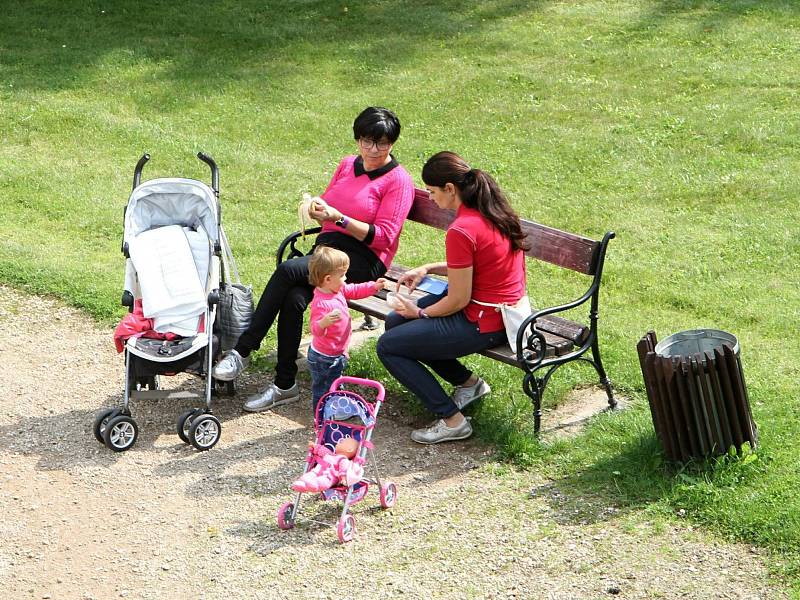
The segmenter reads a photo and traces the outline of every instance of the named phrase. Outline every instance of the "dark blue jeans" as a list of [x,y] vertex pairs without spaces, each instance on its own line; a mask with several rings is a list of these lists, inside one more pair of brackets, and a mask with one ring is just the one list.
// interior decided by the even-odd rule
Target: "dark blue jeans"
[[[504,330],[488,333],[480,333],[477,324],[467,320],[462,311],[449,316],[407,320],[394,312],[389,314],[385,322],[386,331],[379,339],[377,345],[378,357],[390,373],[409,390],[416,395],[431,412],[446,419],[460,411],[427,367],[453,386],[463,385],[470,377],[472,373],[456,359],[499,345],[506,339]],[[424,297],[417,305],[422,308],[432,305],[445,296],[441,295]]]
[[328,392],[334,380],[341,376],[348,363],[348,358],[344,355],[333,357],[322,354],[309,347],[307,354],[307,362],[312,380],[312,411],[316,410],[317,404],[319,400],[324,394]]

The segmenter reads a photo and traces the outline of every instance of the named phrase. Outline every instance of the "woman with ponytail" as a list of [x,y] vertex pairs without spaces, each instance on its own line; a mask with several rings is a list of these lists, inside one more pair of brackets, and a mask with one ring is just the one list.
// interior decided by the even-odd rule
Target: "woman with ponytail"
[[[412,292],[427,274],[447,275],[448,287],[442,294],[426,296],[416,305],[399,297],[403,305],[388,316],[384,333],[377,343],[378,356],[389,372],[420,399],[427,408],[438,417],[431,426],[413,431],[412,440],[425,444],[464,439],[472,435],[472,426],[460,411],[468,404],[488,394],[490,387],[456,359],[505,343],[506,338],[501,313],[485,304],[515,303],[526,294],[524,254],[526,240],[518,217],[493,178],[481,170],[473,169],[459,156],[451,152],[439,152],[430,158],[423,167],[422,178],[434,202],[441,208],[456,210],[456,218],[448,228],[445,239],[446,262],[426,264],[406,272],[397,282],[398,291],[403,284]],[[452,394],[447,394],[430,370],[455,387]]]

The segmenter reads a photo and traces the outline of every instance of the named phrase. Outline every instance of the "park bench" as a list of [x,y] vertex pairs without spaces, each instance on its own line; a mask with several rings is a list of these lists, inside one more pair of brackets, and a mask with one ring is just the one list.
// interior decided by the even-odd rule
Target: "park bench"
[[[524,373],[522,388],[533,404],[534,430],[538,434],[541,424],[541,400],[547,383],[557,368],[572,361],[581,360],[593,365],[606,392],[610,409],[616,406],[611,383],[606,374],[601,361],[598,340],[598,306],[601,278],[607,246],[610,240],[615,237],[613,232],[606,233],[601,242],[525,220],[520,220],[530,248],[526,253],[528,259],[536,259],[583,274],[591,278],[588,289],[578,298],[560,305],[541,309],[534,308],[533,313],[524,323],[518,336],[516,352],[505,343],[480,353],[490,358],[521,369]],[[408,220],[446,231],[455,216],[455,211],[441,209],[430,199],[428,191],[417,188]],[[386,289],[369,298],[349,302],[350,308],[365,313],[367,328],[372,324],[371,317],[385,320],[391,309],[386,301]],[[320,228],[316,227],[302,232],[295,232],[283,240],[277,252],[277,263],[305,254],[296,245],[301,236],[318,233]],[[588,306],[587,323],[579,323],[557,315],[580,306]],[[395,281],[409,268],[393,263],[384,277]],[[411,295],[418,298],[427,294],[418,289]],[[528,332],[529,336],[526,343],[522,331]]]

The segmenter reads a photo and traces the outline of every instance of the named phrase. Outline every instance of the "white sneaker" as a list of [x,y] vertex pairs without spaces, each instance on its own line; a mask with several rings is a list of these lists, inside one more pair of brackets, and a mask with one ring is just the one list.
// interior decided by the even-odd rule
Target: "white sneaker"
[[222,359],[212,368],[212,376],[216,379],[222,381],[233,381],[250,363],[249,357],[242,357],[236,350],[232,349],[226,353]]
[[434,444],[449,441],[465,439],[471,436],[473,432],[469,419],[464,418],[463,422],[455,427],[449,427],[442,418],[428,427],[415,430],[411,433],[411,439],[416,442],[422,444]]
[[247,412],[260,412],[268,410],[278,406],[298,401],[300,397],[298,385],[295,383],[291,388],[284,390],[272,383],[264,390],[248,398],[243,407]]
[[454,388],[451,398],[460,411],[471,403],[487,395],[491,392],[490,386],[482,379],[478,377],[478,381],[473,385],[469,386],[458,386]]

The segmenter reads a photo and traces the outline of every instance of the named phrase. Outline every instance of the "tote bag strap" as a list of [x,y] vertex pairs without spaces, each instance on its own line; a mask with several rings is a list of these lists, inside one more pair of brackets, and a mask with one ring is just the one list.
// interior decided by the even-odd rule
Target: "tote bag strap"
[[220,235],[222,244],[222,255],[223,269],[225,274],[230,277],[232,272],[232,278],[229,283],[241,284],[240,278],[236,261],[234,257],[226,234],[224,228],[220,225]]

